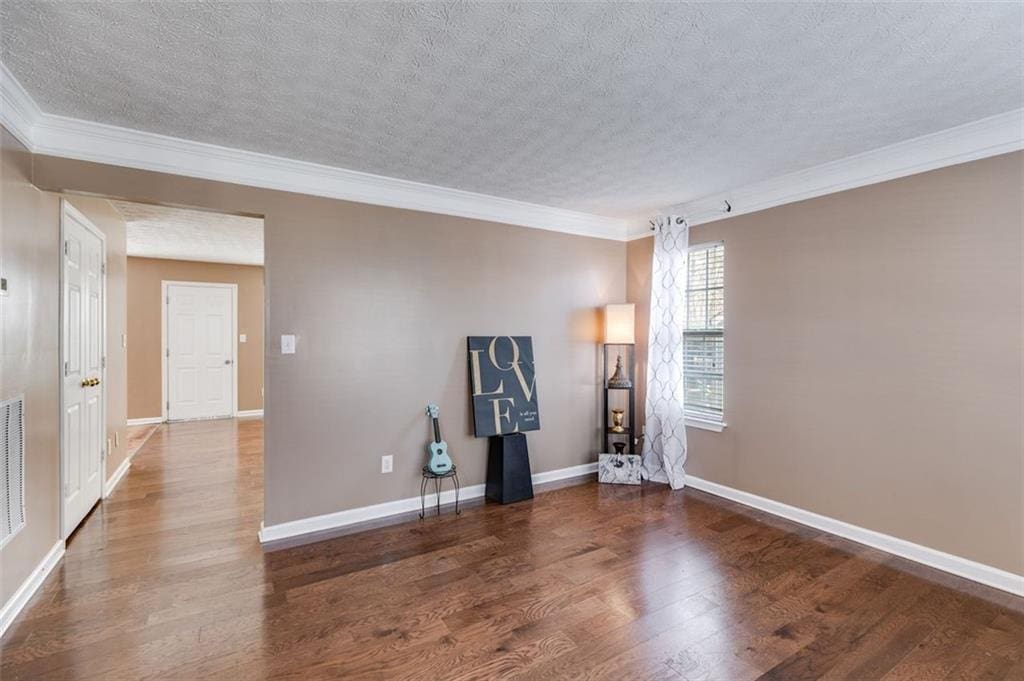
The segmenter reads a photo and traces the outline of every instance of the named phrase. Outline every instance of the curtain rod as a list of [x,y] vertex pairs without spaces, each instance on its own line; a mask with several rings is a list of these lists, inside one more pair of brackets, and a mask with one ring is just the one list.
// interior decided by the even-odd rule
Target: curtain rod
[[[732,211],[732,206],[728,200],[723,200],[721,208],[716,212],[727,213]],[[676,224],[681,224],[688,221],[687,217],[683,216],[677,216],[676,220]],[[649,221],[651,231],[655,230],[655,223],[653,219]],[[715,211],[709,211],[708,215],[711,214]]]

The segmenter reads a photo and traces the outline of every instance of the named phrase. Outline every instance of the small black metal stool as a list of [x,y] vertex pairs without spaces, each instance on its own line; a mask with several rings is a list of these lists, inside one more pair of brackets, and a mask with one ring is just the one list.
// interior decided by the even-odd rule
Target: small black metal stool
[[421,512],[419,516],[422,520],[425,516],[425,499],[426,491],[429,481],[433,480],[435,488],[437,514],[440,515],[440,496],[444,479],[452,478],[455,492],[455,515],[461,514],[459,507],[459,500],[460,484],[454,464],[451,469],[444,473],[438,474],[431,471],[428,466],[424,466],[422,470],[423,479],[421,483]]

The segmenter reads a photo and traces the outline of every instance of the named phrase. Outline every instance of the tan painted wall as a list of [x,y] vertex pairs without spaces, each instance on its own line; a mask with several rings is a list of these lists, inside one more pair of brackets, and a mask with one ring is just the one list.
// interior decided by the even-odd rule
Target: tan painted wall
[[59,208],[56,198],[39,191],[30,184],[31,157],[7,131],[0,128],[0,269],[8,280],[9,295],[0,299],[0,326],[2,357],[0,365],[0,399],[4,400],[23,395],[25,399],[25,461],[26,525],[0,552],[0,604],[6,602],[60,538],[59,492],[59,408],[57,311],[59,302]]
[[[9,281],[9,295],[0,299],[2,362],[0,366],[0,401],[23,395],[25,399],[26,457],[25,483],[26,501],[26,525],[0,552],[0,603],[5,603],[60,538],[59,363],[59,337],[60,195],[38,190],[30,184],[31,157],[16,139],[0,127],[0,270]],[[106,234],[108,331],[107,370],[107,434],[109,446],[105,474],[108,478],[126,457],[125,426],[125,361],[119,338],[124,327],[125,267],[125,224],[110,204],[102,199],[72,197],[70,201]]]
[[[1014,153],[693,227],[691,243],[724,240],[726,251],[726,430],[720,434],[689,428],[689,474],[1024,575],[1024,464],[1022,374],[1024,355],[1022,308],[1022,234],[1024,230],[1024,154]],[[628,297],[638,305],[638,347],[645,353],[652,239],[628,244]]]
[[[271,524],[417,495],[429,428],[423,409],[430,400],[440,404],[443,428],[465,485],[483,482],[487,442],[472,438],[467,388],[466,335],[497,333],[533,335],[537,362],[542,431],[529,435],[535,473],[594,461],[599,438],[598,308],[625,296],[626,244],[486,222],[353,203],[61,159],[36,156],[34,181],[42,187],[265,216],[266,380],[265,521]],[[278,339],[284,332],[298,335],[298,354],[281,356]],[[379,473],[381,454],[395,454],[395,473]]]
[[128,257],[128,418],[161,417],[161,373],[162,369],[161,346],[161,282],[165,280],[238,284],[238,333],[247,335],[247,343],[238,343],[238,408],[242,411],[262,409],[263,368],[264,302],[263,268],[253,266],[161,259]]

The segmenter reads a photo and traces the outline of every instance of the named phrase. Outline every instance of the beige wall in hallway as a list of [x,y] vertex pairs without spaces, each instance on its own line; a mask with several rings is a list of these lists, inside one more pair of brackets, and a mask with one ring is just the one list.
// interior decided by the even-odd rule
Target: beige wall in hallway
[[[688,428],[690,448],[687,472],[693,475],[1024,575],[1024,464],[1022,374],[1024,355],[1022,308],[1022,234],[1024,230],[1024,153],[1012,153],[693,227],[690,243],[723,240],[726,248],[726,431],[717,433]],[[645,368],[652,238],[629,242],[627,294],[637,305],[637,346]]]
[[0,128],[0,261],[0,267],[9,283],[9,295],[0,298],[0,325],[2,356],[0,367],[0,400],[24,396],[26,525],[0,552],[0,603],[6,603],[60,537],[59,485],[59,341],[57,330],[59,295],[59,206],[56,197],[39,191],[30,183],[32,158],[15,138]]
[[[206,209],[265,216],[266,380],[265,520],[273,524],[417,495],[429,429],[423,407],[432,400],[440,404],[442,424],[465,486],[484,481],[486,441],[473,438],[467,392],[466,335],[532,334],[535,348],[542,430],[529,435],[534,473],[595,461],[599,439],[598,308],[625,297],[626,247],[624,243],[420,212],[381,207],[42,156],[35,157],[34,180],[38,186]],[[297,335],[297,354],[280,355],[279,336],[286,333]],[[395,472],[380,474],[380,456],[394,454]]]
[[[39,191],[31,183],[31,156],[16,139],[0,127],[0,267],[9,283],[9,296],[0,297],[0,324],[2,359],[0,366],[0,400],[25,396],[25,464],[26,526],[0,551],[0,605],[7,601],[60,538],[60,398],[59,394],[60,194]],[[80,197],[66,197],[106,235],[107,295],[107,437],[109,445],[104,476],[109,478],[126,457],[125,416],[125,360],[120,340],[124,328],[125,272],[125,223],[106,200]]]
[[242,411],[263,409],[264,294],[263,267],[151,258],[128,257],[127,261],[128,281],[128,419],[160,417],[162,396],[161,317],[163,308],[161,298],[161,281],[187,281],[238,284],[238,333],[247,335],[246,343],[236,342],[238,350],[238,408]]

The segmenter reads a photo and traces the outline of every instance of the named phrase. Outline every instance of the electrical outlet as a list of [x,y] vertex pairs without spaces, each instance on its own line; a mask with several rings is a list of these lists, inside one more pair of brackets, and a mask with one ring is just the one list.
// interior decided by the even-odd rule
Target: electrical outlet
[[381,470],[382,474],[392,473],[393,469],[393,455],[385,455],[381,457]]

